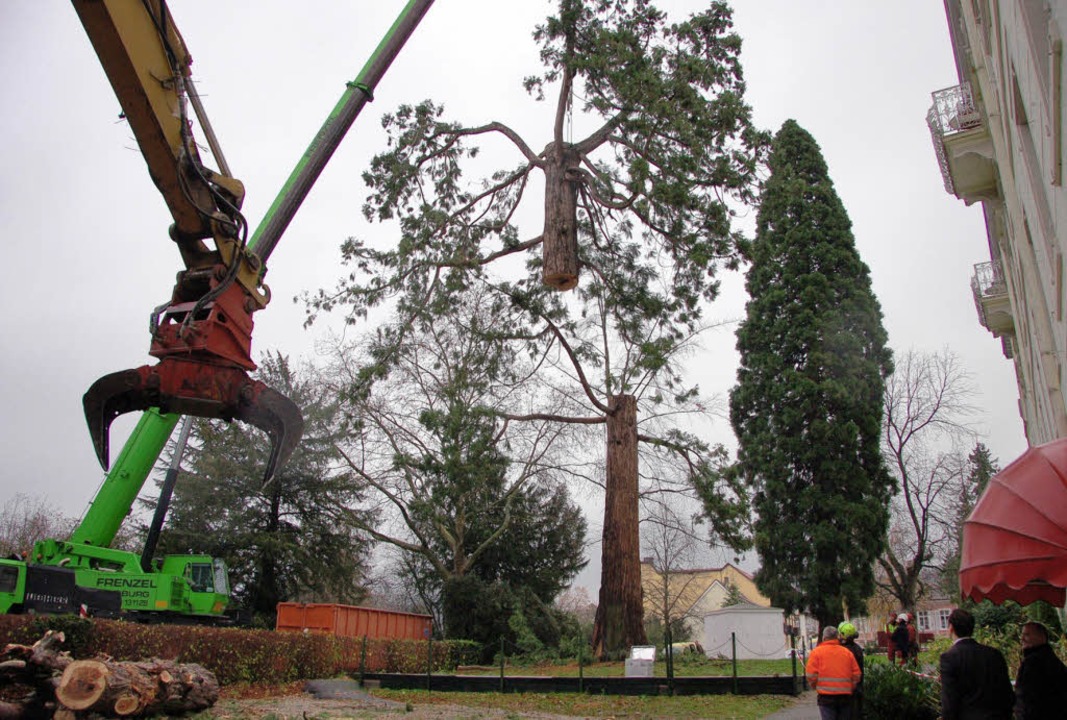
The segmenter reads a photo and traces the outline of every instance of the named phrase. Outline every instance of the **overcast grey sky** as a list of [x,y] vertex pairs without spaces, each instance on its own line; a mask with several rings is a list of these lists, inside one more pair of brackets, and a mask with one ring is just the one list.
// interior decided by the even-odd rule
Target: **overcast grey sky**
[[[119,106],[71,5],[59,0],[6,0],[0,4],[0,133],[4,171],[0,177],[0,230],[6,253],[0,269],[0,330],[4,340],[0,363],[0,504],[19,492],[46,496],[66,514],[80,515],[102,478],[83,419],[80,396],[99,375],[148,362],[148,313],[168,297],[180,260],[166,233],[170,220],[127,127],[118,118]],[[981,213],[945,193],[925,123],[931,92],[957,83],[942,4],[934,0],[740,0],[734,2],[736,27],[744,40],[742,59],[757,123],[773,131],[793,117],[818,140],[853,224],[857,245],[870,270],[894,350],[954,350],[982,390],[978,403],[988,446],[1004,465],[1025,449],[1013,369],[994,338],[979,325],[969,285],[974,263],[989,260]],[[521,89],[521,78],[539,68],[530,32],[553,6],[541,0],[438,0],[309,196],[269,264],[273,304],[256,316],[255,347],[308,358],[329,324],[302,330],[303,309],[290,300],[299,292],[332,285],[340,273],[338,244],[347,236],[381,234],[362,219],[362,169],[384,144],[377,119],[400,104],[434,97],[460,122],[499,120],[519,129],[535,148],[548,142],[544,113]],[[263,2],[171,0],[170,7],[194,59],[194,76],[233,172],[247,186],[245,213],[254,228],[323,120],[404,5],[403,0]],[[731,327],[709,335],[691,367],[706,393],[727,394],[737,366]],[[740,318],[744,309],[743,279],[737,275],[726,279],[724,298],[710,313],[719,319]],[[660,6],[678,18],[703,4],[692,0],[661,0]],[[121,447],[133,421],[120,419],[113,428],[113,456]],[[711,440],[734,443],[724,420]],[[592,517],[590,531],[599,535],[599,518]]]

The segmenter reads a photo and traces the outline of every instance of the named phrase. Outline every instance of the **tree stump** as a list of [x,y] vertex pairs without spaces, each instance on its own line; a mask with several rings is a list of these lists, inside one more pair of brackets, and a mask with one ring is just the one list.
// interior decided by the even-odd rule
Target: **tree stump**
[[211,707],[218,700],[218,684],[214,674],[199,665],[182,664],[161,660],[137,662],[119,662],[102,659],[73,661],[65,669],[56,690],[56,696],[63,707],[76,711],[96,712],[107,716],[118,717],[199,711]]
[[0,655],[0,720],[17,720],[52,717],[55,709],[55,688],[56,676],[73,660],[68,653],[59,651],[58,647],[65,639],[62,632],[48,631],[43,637],[31,646],[16,644],[7,644]]

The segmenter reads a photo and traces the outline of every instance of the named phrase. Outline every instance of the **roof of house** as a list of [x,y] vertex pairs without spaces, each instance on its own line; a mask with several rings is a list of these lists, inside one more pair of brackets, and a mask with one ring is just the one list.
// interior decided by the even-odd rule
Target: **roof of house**
[[[745,601],[755,606],[770,607],[770,600],[759,592],[751,575],[731,563],[727,563],[717,568],[674,570],[667,574],[666,590],[672,598],[673,614],[677,616],[693,613],[701,617],[706,612],[720,608],[731,584],[736,586]],[[644,591],[646,612],[658,614],[656,606],[657,601],[662,601],[664,584],[663,577],[655,569],[652,562],[647,559],[641,563],[642,583]]]
[[705,615],[748,614],[762,614],[771,613],[779,615],[783,613],[783,609],[770,606],[755,605],[748,602],[708,611]]

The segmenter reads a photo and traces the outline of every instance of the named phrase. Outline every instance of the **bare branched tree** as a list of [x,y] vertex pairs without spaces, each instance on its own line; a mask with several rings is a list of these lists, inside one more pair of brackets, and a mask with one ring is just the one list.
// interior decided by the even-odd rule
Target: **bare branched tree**
[[677,509],[678,502],[662,502],[655,503],[643,520],[642,536],[646,557],[651,560],[653,574],[645,578],[644,589],[646,601],[654,610],[654,617],[660,624],[668,640],[677,635],[681,641],[691,618],[692,597],[691,586],[696,580],[696,575],[684,571],[691,570],[703,543],[699,528],[692,518]]
[[974,412],[971,400],[976,391],[970,377],[954,354],[947,350],[934,354],[912,350],[897,359],[895,372],[886,382],[883,452],[899,486],[898,495],[894,498],[888,548],[878,561],[882,571],[878,584],[893,596],[902,608],[913,609],[925,590],[924,577],[951,552],[954,495],[966,470],[966,457],[960,450],[974,441],[975,429],[967,420]]
[[74,520],[63,516],[47,498],[19,493],[13,496],[0,510],[0,556],[14,556],[31,551],[35,542],[48,538],[67,539],[74,526]]
[[[498,552],[528,523],[545,520],[539,534],[548,567],[540,578],[545,595],[580,569],[584,522],[578,526],[560,492],[560,481],[567,476],[574,449],[566,447],[568,426],[543,420],[512,422],[501,412],[504,407],[528,413],[538,408],[540,388],[525,381],[538,363],[507,342],[488,340],[480,329],[501,318],[501,311],[475,292],[457,297],[451,315],[413,326],[400,342],[386,331],[357,346],[340,345],[334,349],[334,378],[351,427],[339,448],[350,470],[364,482],[375,504],[374,519],[361,528],[371,537],[398,550],[419,602],[434,611],[443,583],[469,574],[481,563],[480,578],[494,576],[484,565],[489,557],[495,568],[505,564]],[[554,518],[535,517],[555,502],[563,502]],[[380,362],[382,352],[390,355],[388,365]],[[528,575],[539,571],[529,562]],[[510,558],[520,550],[512,546]]]

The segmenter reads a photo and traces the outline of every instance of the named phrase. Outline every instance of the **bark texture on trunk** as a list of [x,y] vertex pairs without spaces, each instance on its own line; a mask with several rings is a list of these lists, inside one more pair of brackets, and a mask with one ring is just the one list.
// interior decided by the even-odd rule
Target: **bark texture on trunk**
[[543,234],[543,283],[558,290],[569,290],[576,286],[578,281],[577,202],[577,183],[568,178],[568,170],[580,167],[580,156],[572,147],[566,146],[559,148],[553,143],[546,148],[546,159],[545,220]]
[[69,654],[58,649],[65,639],[64,633],[50,630],[39,640],[31,646],[16,644],[8,644],[0,655],[0,686],[3,690],[3,699],[0,703],[0,720],[15,720],[52,717],[56,711],[55,692],[58,676],[72,660]]
[[[62,632],[49,631],[33,646],[9,644],[0,656],[0,687],[17,688],[21,691],[7,696],[9,701],[0,701],[0,720],[50,717],[71,720],[91,712],[110,717],[123,717],[153,715],[178,715],[207,709],[217,702],[219,687],[214,674],[200,666],[155,659],[138,662],[118,662],[105,657],[89,660],[73,660],[69,654],[58,649],[65,639]],[[18,703],[9,700],[15,695],[22,697]]]
[[617,658],[626,653],[631,646],[647,644],[643,623],[643,593],[641,583],[639,527],[638,522],[638,468],[636,398],[627,394],[610,397],[610,412],[607,419],[606,492],[602,544],[602,573],[599,600],[593,631],[593,653],[600,659]]
[[198,665],[177,663],[156,659],[138,662],[119,662],[106,659],[72,661],[64,671],[56,691],[56,696],[62,706],[76,711],[94,712],[113,717],[165,714],[169,715],[204,710],[214,705],[218,698],[218,683],[213,673]]

